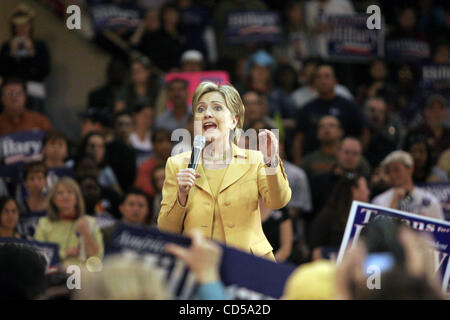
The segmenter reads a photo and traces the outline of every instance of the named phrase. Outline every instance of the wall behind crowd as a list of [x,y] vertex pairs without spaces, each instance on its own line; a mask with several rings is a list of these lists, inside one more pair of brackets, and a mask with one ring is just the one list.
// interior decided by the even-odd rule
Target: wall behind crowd
[[[77,113],[86,108],[86,100],[89,90],[103,82],[104,70],[109,58],[108,54],[92,43],[80,37],[78,32],[69,30],[64,26],[65,22],[44,7],[31,0],[20,1],[29,6],[35,11],[35,37],[45,41],[51,54],[51,71],[46,80],[47,89],[46,108],[46,114],[50,119],[54,128],[62,130],[77,142],[80,137],[80,124]],[[10,38],[10,31],[9,18],[15,7],[19,4],[17,0],[1,0],[0,5],[0,44]]]

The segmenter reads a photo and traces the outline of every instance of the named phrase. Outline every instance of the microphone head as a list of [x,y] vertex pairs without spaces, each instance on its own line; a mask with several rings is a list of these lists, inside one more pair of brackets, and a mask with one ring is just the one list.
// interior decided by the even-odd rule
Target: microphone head
[[204,148],[206,142],[206,138],[204,136],[200,135],[196,135],[194,139],[193,146],[194,148],[203,149],[203,146]]

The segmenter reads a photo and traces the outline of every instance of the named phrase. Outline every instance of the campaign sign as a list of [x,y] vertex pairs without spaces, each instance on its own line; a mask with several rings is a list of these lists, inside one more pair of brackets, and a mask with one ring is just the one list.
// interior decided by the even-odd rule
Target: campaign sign
[[28,239],[32,239],[34,235],[39,222],[39,219],[46,216],[47,213],[45,209],[44,211],[38,211],[26,213],[21,213],[20,216],[19,222],[17,227],[18,229],[19,234],[20,234]]
[[376,29],[371,30],[367,28],[367,15],[359,14],[361,15],[332,15],[327,17],[327,22],[331,28],[330,32],[327,35],[327,55],[332,59],[350,61],[366,61],[375,57],[383,56],[384,52],[384,40],[383,25],[380,30]]
[[440,272],[442,276],[442,290],[446,291],[448,287],[450,275],[450,269],[449,258],[450,250],[449,246],[450,242],[450,223],[445,221],[383,207],[356,201],[353,201],[337,260],[338,265],[342,260],[346,250],[354,246],[359,237],[362,230],[366,225],[380,215],[396,218],[407,224],[413,229],[420,232],[426,232],[433,236],[434,240],[428,244],[432,247],[434,259],[435,272]]
[[[198,285],[195,279],[187,267],[182,261],[167,253],[164,248],[166,243],[174,243],[184,246],[190,246],[190,238],[162,232],[152,227],[138,227],[120,224],[113,235],[106,250],[106,255],[127,251],[136,252],[152,260],[166,272],[167,282],[170,292],[178,299],[194,299]],[[220,275],[226,289],[227,296],[231,299],[242,300],[254,300],[277,299],[282,296],[285,282],[296,267],[289,264],[278,264],[268,260],[251,255],[239,250],[227,247],[221,244],[223,251],[222,262],[220,268]]]
[[445,218],[448,221],[450,221],[450,183],[446,182],[448,183],[433,183],[423,184],[419,185],[419,187],[429,192],[435,196],[439,201],[442,207]]
[[93,25],[96,30],[101,31],[107,29],[111,30],[122,29],[127,29],[127,30],[136,28],[139,24],[141,20],[140,12],[138,8],[132,5],[120,5],[109,3],[96,4],[93,2],[88,1],[88,12],[90,13]]
[[251,43],[278,43],[282,38],[282,31],[279,14],[271,11],[254,11],[251,10],[247,11],[237,11],[231,12],[227,15],[224,35],[225,33],[225,41],[230,45],[239,45]]
[[[434,93],[438,93],[442,94],[445,98],[450,99],[450,64],[424,64],[421,68],[421,79],[419,85],[423,92],[428,95]],[[446,104],[449,106],[450,101]]]
[[59,245],[55,243],[37,241],[35,240],[29,240],[13,238],[5,238],[1,237],[0,240],[0,247],[2,243],[16,243],[29,246],[36,250],[40,254],[45,258],[48,267],[53,267],[58,265],[60,261],[59,252]]
[[9,165],[33,161],[42,159],[42,141],[45,135],[45,132],[40,130],[31,130],[4,135],[0,137],[0,157],[2,165]]
[[165,82],[167,83],[175,79],[180,79],[185,80],[188,84],[188,92],[187,105],[191,106],[192,102],[192,98],[196,88],[201,82],[205,81],[209,81],[213,82],[217,84],[230,84],[230,78],[228,72],[224,71],[198,71],[196,72],[173,72],[166,74],[165,78]]
[[424,41],[411,38],[401,38],[397,39],[386,40],[386,57],[388,60],[401,63],[402,62],[419,62],[429,58],[430,56],[430,47],[428,43]]

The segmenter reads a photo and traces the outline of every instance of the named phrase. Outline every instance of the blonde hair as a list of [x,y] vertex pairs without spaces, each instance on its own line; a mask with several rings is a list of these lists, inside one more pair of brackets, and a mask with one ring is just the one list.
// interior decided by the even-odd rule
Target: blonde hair
[[152,261],[144,258],[140,258],[135,252],[127,252],[111,256],[105,259],[101,272],[90,272],[87,270],[83,270],[81,288],[74,297],[75,299],[86,300],[167,300],[172,298],[165,283],[164,271]]
[[75,193],[76,197],[76,206],[77,218],[85,214],[85,205],[83,197],[79,186],[77,182],[73,179],[69,177],[64,177],[57,180],[55,184],[52,187],[48,195],[47,200],[48,201],[47,206],[47,216],[51,221],[55,221],[59,220],[59,214],[58,209],[54,203],[53,199],[59,186],[62,185],[70,189]]
[[217,92],[221,94],[225,101],[226,106],[233,116],[238,118],[234,133],[236,143],[238,141],[240,130],[235,130],[243,128],[245,108],[239,93],[233,86],[229,85],[224,85],[218,84],[208,81],[204,81],[199,84],[194,93],[192,101],[192,110],[194,115],[198,104],[201,97],[206,94],[212,92]]

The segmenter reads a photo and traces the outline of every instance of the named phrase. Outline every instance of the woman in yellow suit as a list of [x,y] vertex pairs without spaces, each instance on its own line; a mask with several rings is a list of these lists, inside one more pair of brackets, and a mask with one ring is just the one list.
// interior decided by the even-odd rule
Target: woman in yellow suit
[[203,135],[206,139],[206,146],[203,150],[197,170],[187,168],[192,152],[186,152],[170,157],[166,164],[165,180],[162,192],[161,210],[158,217],[159,230],[185,234],[197,228],[206,237],[268,259],[275,260],[271,246],[263,232],[258,199],[261,197],[265,205],[271,209],[277,209],[285,206],[290,201],[291,191],[278,151],[278,141],[274,133],[268,130],[261,131],[258,136],[259,150],[240,149],[233,140],[238,141],[244,118],[244,106],[238,92],[232,86],[220,85],[210,82],[202,82],[195,91],[192,104],[194,119],[194,133]]

